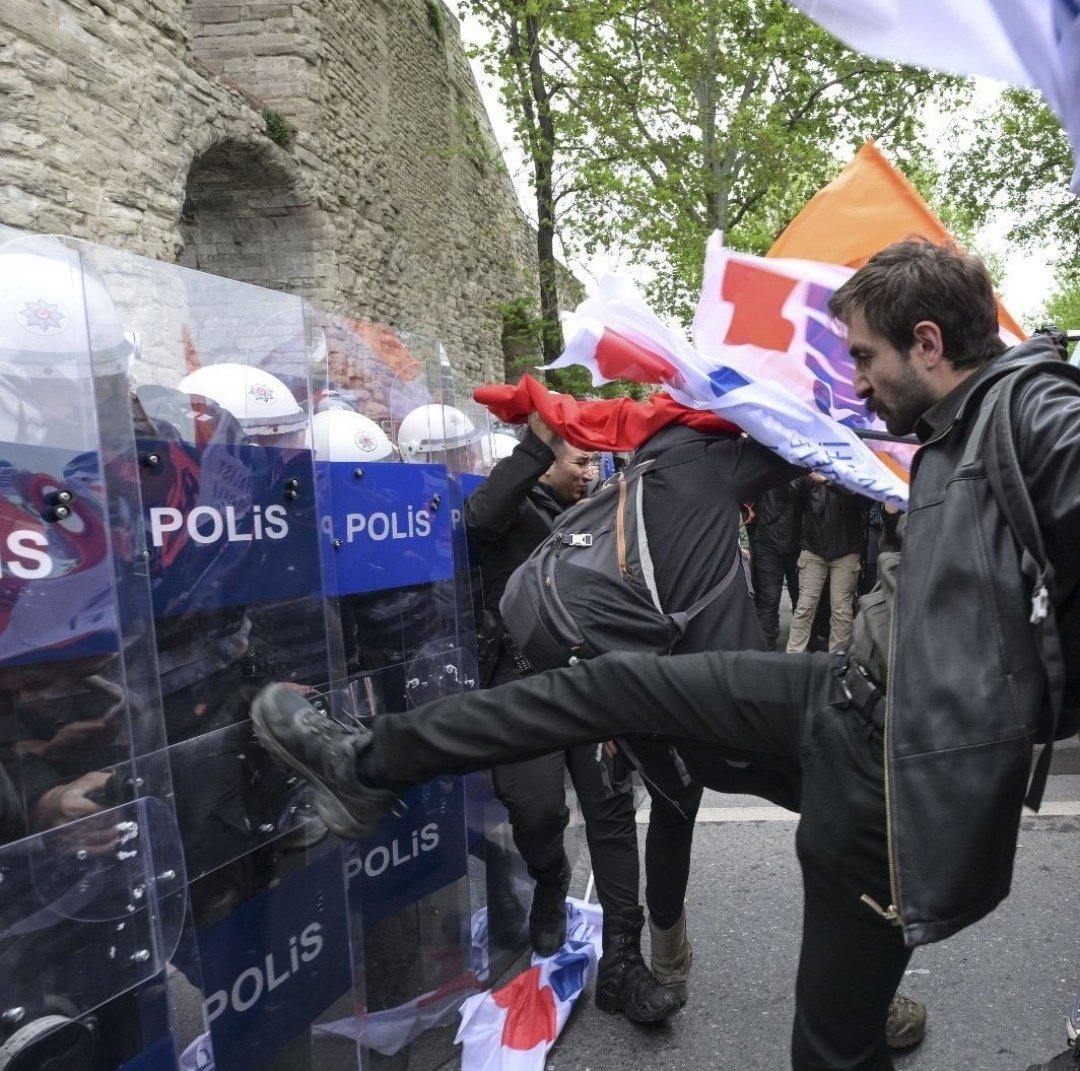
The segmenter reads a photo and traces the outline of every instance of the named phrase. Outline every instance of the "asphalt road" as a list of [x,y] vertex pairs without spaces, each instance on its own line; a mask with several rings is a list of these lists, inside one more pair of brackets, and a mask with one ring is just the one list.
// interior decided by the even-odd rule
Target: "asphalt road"
[[[696,834],[688,911],[695,954],[690,1003],[661,1027],[644,1028],[598,1010],[587,993],[546,1062],[551,1071],[697,1071],[773,1071],[787,1067],[795,967],[801,924],[801,892],[793,844],[794,818],[753,798],[707,795]],[[1080,986],[1077,891],[1080,887],[1080,776],[1053,776],[1043,815],[1024,819],[1012,897],[991,916],[945,943],[916,951],[903,989],[925,1001],[931,1010],[927,1038],[918,1048],[896,1058],[897,1071],[1022,1071],[1035,1059],[1044,1060],[1065,1047],[1064,1020],[1071,997]],[[580,896],[588,876],[584,857],[572,891]]]

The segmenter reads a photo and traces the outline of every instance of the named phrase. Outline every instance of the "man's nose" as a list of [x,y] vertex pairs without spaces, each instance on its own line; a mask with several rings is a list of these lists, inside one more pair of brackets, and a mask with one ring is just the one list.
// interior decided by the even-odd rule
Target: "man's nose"
[[860,370],[856,369],[854,373],[853,385],[856,393],[859,398],[864,399],[872,393],[872,386],[866,374]]

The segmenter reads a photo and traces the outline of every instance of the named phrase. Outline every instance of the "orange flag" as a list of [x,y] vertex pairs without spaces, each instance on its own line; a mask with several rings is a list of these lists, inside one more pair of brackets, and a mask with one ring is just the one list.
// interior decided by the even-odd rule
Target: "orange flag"
[[[837,177],[814,196],[777,239],[766,255],[772,257],[814,260],[859,268],[874,254],[892,243],[916,235],[938,244],[954,240],[911,182],[885,158],[872,142],[866,142]],[[1019,341],[1027,335],[999,301],[999,324]]]

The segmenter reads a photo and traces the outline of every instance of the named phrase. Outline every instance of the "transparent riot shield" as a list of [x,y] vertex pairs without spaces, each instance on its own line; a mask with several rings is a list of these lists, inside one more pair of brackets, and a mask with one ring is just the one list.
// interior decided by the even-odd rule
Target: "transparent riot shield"
[[[55,238],[16,236],[7,231],[0,235],[0,789],[0,1048],[7,1066],[44,1067],[64,1053],[74,1066],[102,1052],[102,1023],[130,1016],[140,988],[160,982],[179,939],[186,908],[184,864],[174,815],[168,765],[153,761],[163,732],[152,645],[152,608],[137,520],[139,504],[127,377],[133,349],[112,295],[83,246]],[[140,1050],[112,1038],[119,1062]]]
[[[507,811],[495,794],[490,773],[484,770],[466,777],[466,808],[471,866],[470,871],[473,923],[478,959],[488,979],[498,978],[528,947],[527,919],[533,887],[524,862],[515,847]],[[442,389],[452,391],[454,403],[475,430],[475,438],[468,449],[458,451],[452,459],[457,469],[450,474],[451,502],[453,512],[455,568],[458,576],[468,578],[469,605],[461,608],[459,641],[477,666],[477,687],[490,685],[494,666],[507,657],[497,616],[497,599],[485,598],[481,547],[469,538],[466,510],[468,497],[481,485],[501,458],[508,455],[518,443],[510,428],[499,428],[486,408],[472,400],[473,384],[453,364],[445,348],[437,346]],[[566,785],[571,812],[576,814],[572,785]],[[577,855],[572,834],[566,845],[571,858]]]
[[341,1068],[359,1064],[357,1049],[313,1032],[313,1024],[357,1003],[355,958],[342,848],[316,816],[303,783],[268,758],[255,741],[248,714],[252,698],[269,682],[281,682],[317,698],[330,682],[311,433],[310,366],[317,346],[298,298],[96,247],[93,260],[114,294],[139,351],[133,363],[128,428],[135,428],[136,456],[131,468],[142,502],[130,529],[144,547],[163,720],[158,760],[171,772],[172,798],[188,879],[189,921],[169,974],[167,1020],[181,1064],[237,1071],[259,1068],[305,1069],[332,1057]]
[[[444,452],[432,446],[424,416],[441,397],[437,359],[384,327],[320,314],[316,317],[328,356],[316,395],[314,441],[329,571],[324,584],[342,636],[344,684],[328,698],[328,707],[342,720],[405,710],[473,684],[476,668],[460,644],[461,577],[455,571],[452,492]],[[363,915],[366,1015],[336,1024],[339,1033],[360,1038],[373,1062],[408,1059],[410,1067],[433,1066],[447,1059],[458,1005],[478,984],[473,965],[468,887],[464,780],[446,777],[408,792],[400,809],[349,854],[350,896]]]

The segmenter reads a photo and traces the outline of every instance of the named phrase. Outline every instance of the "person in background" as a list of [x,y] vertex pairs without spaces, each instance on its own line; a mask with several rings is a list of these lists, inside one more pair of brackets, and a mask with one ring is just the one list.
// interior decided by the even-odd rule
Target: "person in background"
[[831,607],[828,650],[834,652],[846,649],[851,644],[855,599],[870,500],[839,487],[817,473],[811,473],[797,482],[794,493],[799,504],[800,531],[799,578],[799,597],[794,611],[787,648],[787,653],[800,653],[806,651],[810,641],[814,619],[824,586],[828,582]]
[[749,528],[751,543],[751,568],[755,605],[769,651],[776,649],[780,628],[779,610],[782,592],[786,584],[793,609],[798,602],[799,519],[797,505],[790,482],[765,492],[754,504],[754,517]]

